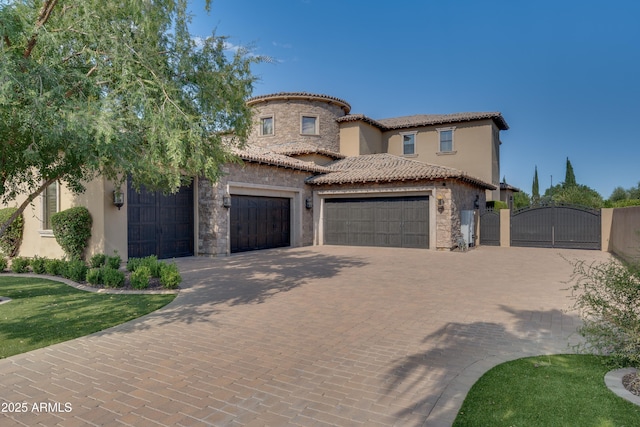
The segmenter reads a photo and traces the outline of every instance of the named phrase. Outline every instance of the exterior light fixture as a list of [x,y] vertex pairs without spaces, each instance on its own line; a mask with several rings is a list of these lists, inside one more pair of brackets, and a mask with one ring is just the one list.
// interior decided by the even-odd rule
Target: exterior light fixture
[[117,189],[113,191],[113,203],[120,211],[121,207],[124,205],[124,196],[123,192],[119,189]]
[[444,200],[442,195],[438,195],[437,198],[437,207],[440,212],[442,212],[444,209]]
[[474,209],[479,209],[480,205],[479,199],[479,195],[476,195],[474,202]]
[[232,204],[231,197],[229,194],[225,194],[223,197],[223,207],[228,208],[230,208]]
[[313,207],[313,201],[311,197],[307,197],[305,200],[305,205],[306,209],[312,209]]

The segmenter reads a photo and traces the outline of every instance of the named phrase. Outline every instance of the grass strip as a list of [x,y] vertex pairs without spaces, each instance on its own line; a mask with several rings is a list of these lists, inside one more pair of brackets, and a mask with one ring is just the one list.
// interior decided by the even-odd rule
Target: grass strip
[[82,291],[62,283],[38,278],[0,277],[0,296],[11,298],[11,302],[0,305],[0,358],[4,358],[97,332],[142,316],[163,307],[175,298],[175,294],[154,295],[150,294],[107,294]]
[[519,359],[496,366],[480,378],[469,392],[454,422],[454,427],[473,426],[595,426],[599,427],[640,426],[640,407],[617,396],[607,388],[604,382],[604,375],[611,369],[606,366],[602,357],[587,355],[554,355]]

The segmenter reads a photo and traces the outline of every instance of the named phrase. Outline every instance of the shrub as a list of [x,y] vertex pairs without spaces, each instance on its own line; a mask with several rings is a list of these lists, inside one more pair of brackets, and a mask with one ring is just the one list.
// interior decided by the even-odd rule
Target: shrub
[[7,269],[8,263],[7,259],[1,256],[0,257],[0,272],[2,272]]
[[132,272],[136,270],[141,264],[143,259],[139,258],[129,258],[127,262],[127,271]]
[[36,256],[30,261],[30,264],[33,272],[37,274],[42,274],[46,273],[45,263],[48,259]]
[[135,271],[131,273],[130,279],[131,285],[134,289],[146,289],[149,285],[149,281],[151,277],[151,271],[149,267],[145,265],[140,265]]
[[86,277],[86,281],[90,284],[94,285],[98,285],[103,283],[102,274],[102,268],[92,268],[87,271]]
[[120,267],[121,262],[121,258],[118,254],[114,252],[114,254],[115,255],[106,257],[106,266],[107,266],[113,269],[118,270]]
[[127,270],[132,272],[136,271],[139,267],[144,266],[148,267],[151,272],[151,277],[160,277],[160,273],[162,262],[158,260],[156,255],[152,255],[142,258],[130,258],[127,263]]
[[[0,238],[0,253],[1,253],[9,257],[14,257],[18,252],[22,238],[24,223],[23,216],[19,215],[7,229],[4,234]],[[17,210],[17,208],[5,208],[0,210],[0,225],[6,222],[12,214],[13,215]]]
[[56,259],[45,259],[45,270],[47,274],[52,275],[61,275],[65,268],[66,264],[64,261]]
[[11,270],[15,273],[24,273],[28,271],[29,261],[29,259],[22,257],[14,257],[11,263]]
[[106,255],[104,254],[95,254],[90,258],[89,265],[92,268],[97,268],[101,267],[105,264],[106,260]]
[[640,306],[640,265],[625,264],[616,260],[588,265],[582,262],[575,263],[571,289],[574,303],[572,308],[580,313],[583,323],[577,331],[585,338],[586,344],[578,346],[579,350],[610,356],[609,360],[615,366],[625,366],[640,367]]
[[103,281],[105,287],[115,288],[123,286],[125,278],[124,273],[118,270],[106,266],[101,268],[102,281]]
[[87,266],[82,260],[78,259],[72,259],[74,260],[67,261],[63,273],[64,277],[74,281],[79,282],[85,281],[87,272]]
[[92,218],[87,208],[78,206],[53,214],[51,218],[51,222],[54,235],[57,241],[69,259],[82,259],[89,239],[91,236]]
[[175,263],[171,264],[162,263],[160,274],[160,282],[163,287],[169,289],[174,289],[178,287],[182,280],[181,276]]

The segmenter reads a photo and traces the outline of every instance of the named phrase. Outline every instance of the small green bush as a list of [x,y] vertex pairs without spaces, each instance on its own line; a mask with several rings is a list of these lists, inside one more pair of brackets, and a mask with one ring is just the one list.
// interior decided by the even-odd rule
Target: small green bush
[[87,208],[80,206],[58,212],[52,215],[51,219],[52,229],[56,240],[63,250],[69,259],[82,259],[89,239],[91,236],[92,218]]
[[149,281],[151,277],[151,269],[147,266],[143,265],[138,267],[135,271],[131,273],[130,280],[131,286],[135,289],[145,289],[149,287]]
[[[22,238],[24,226],[23,216],[19,215],[7,229],[4,234],[0,238],[0,252],[6,256],[10,257],[14,257],[18,252]],[[0,225],[4,224],[17,210],[17,208],[5,208],[0,210]]]
[[105,287],[115,288],[122,287],[124,283],[125,278],[124,273],[118,270],[106,266],[101,268],[102,281]]
[[29,261],[29,259],[22,257],[14,257],[11,263],[11,270],[15,273],[24,273],[28,271]]
[[126,265],[127,271],[132,272],[136,270],[142,263],[142,258],[129,258]]
[[90,258],[89,265],[92,268],[99,268],[103,266],[105,264],[106,260],[106,255],[104,254],[95,254]]
[[42,257],[35,256],[30,262],[31,268],[33,272],[33,273],[40,274],[45,274],[46,270],[45,263],[47,259]]
[[57,259],[45,259],[45,270],[47,274],[52,275],[62,275],[66,265],[64,261]]
[[607,356],[612,365],[620,367],[640,367],[640,265],[627,264],[614,260],[588,265],[583,262],[574,263],[573,284],[571,288],[574,303],[572,308],[578,311],[584,321],[577,331],[585,338],[585,344],[578,346],[579,350]]
[[178,287],[182,280],[182,279],[177,266],[175,263],[171,264],[162,263],[160,274],[160,282],[163,287],[167,289],[174,289]]
[[63,277],[67,278],[74,281],[79,282],[85,281],[87,272],[87,266],[82,260],[78,259],[67,261],[63,273]]
[[113,269],[118,270],[120,267],[122,261],[120,256],[116,253],[113,254],[115,255],[106,257],[106,266],[107,266]]
[[99,285],[103,283],[102,274],[102,268],[90,268],[87,272],[86,277],[86,281],[90,284],[95,285]]
[[7,259],[1,256],[0,257],[0,272],[2,272],[7,269],[8,263]]

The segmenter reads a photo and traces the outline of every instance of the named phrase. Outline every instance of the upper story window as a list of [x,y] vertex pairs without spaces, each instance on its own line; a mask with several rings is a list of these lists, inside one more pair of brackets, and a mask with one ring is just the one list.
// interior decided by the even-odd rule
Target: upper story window
[[400,135],[402,135],[403,147],[403,155],[416,155],[415,142],[416,133],[414,132],[412,133],[404,133]]
[[318,116],[304,115],[301,118],[301,134],[308,135],[319,135],[318,124]]
[[270,135],[274,135],[274,120],[273,116],[266,116],[260,118],[260,135],[265,136]]
[[453,136],[453,132],[455,128],[446,128],[438,129],[439,135],[439,152],[444,153],[453,153],[454,151]]
[[59,211],[59,187],[58,182],[55,182],[46,187],[42,195],[43,205],[42,228],[44,230],[52,230],[51,221],[51,217]]

